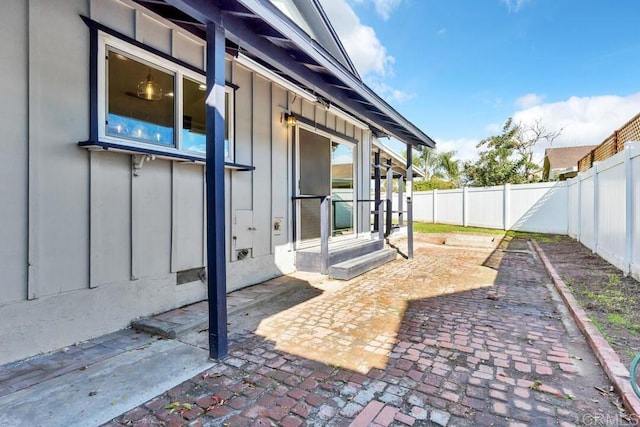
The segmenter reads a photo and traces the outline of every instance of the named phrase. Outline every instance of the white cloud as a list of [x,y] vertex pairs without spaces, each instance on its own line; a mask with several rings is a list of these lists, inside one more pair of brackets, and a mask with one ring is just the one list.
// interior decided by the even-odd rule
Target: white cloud
[[[377,37],[373,28],[363,24],[346,0],[320,0],[322,5],[348,54],[366,84],[388,102],[392,104],[399,104],[412,98],[416,95],[394,88],[388,83],[388,79],[394,76],[393,68],[395,61],[394,57],[389,54],[387,50]],[[399,4],[401,0],[375,0],[376,8],[380,7],[389,12]],[[372,0],[358,0],[359,2]]]
[[389,102],[393,104],[400,104],[415,97],[415,94],[406,92],[393,88],[383,81],[379,81],[374,79],[368,79],[367,83],[369,87],[374,90],[377,94]]
[[[560,147],[584,145],[598,145],[615,131],[640,112],[640,92],[626,96],[609,95],[588,97],[580,97],[574,96],[564,101],[541,104],[515,112],[513,118],[516,123],[527,124],[533,124],[537,119],[549,131],[562,131],[560,135],[553,143],[553,147]],[[438,151],[444,151],[457,150],[456,158],[462,160],[474,160],[478,158],[476,145],[480,142],[481,138],[460,138],[456,139],[436,139]],[[491,123],[485,127],[488,136],[501,134],[503,123]],[[544,150],[550,146],[545,141],[535,148],[535,161],[540,162],[544,155]]]
[[529,93],[516,99],[515,105],[520,108],[525,109],[530,108],[542,104],[543,100],[543,96],[533,93]]
[[443,152],[455,150],[457,154],[453,157],[462,161],[470,160],[474,160],[478,158],[476,145],[481,141],[477,139],[467,138],[461,138],[449,140],[437,139],[436,137],[436,148],[438,152]]
[[506,5],[509,12],[518,12],[524,5],[530,1],[531,0],[502,0],[500,1]]
[[[597,145],[634,116],[640,111],[640,92],[626,96],[609,95],[588,97],[580,97],[574,96],[564,101],[542,104],[516,112],[513,117],[515,122],[526,124],[539,120],[546,129],[553,131],[563,130],[561,134],[552,145],[556,147],[587,145]],[[544,149],[549,148],[547,144],[541,144],[535,151],[539,158],[543,155]]]
[[360,74],[364,76],[374,73],[383,76],[392,75],[395,59],[390,55],[377,37],[373,28],[362,24],[358,16],[345,0],[321,0],[322,5],[347,52]]
[[384,20],[388,20],[392,11],[400,4],[401,0],[374,0],[376,11]]
[[[368,0],[374,3],[375,9],[377,14],[385,21],[389,19],[394,9],[396,9],[402,0]],[[363,3],[367,0],[353,0],[354,3]]]

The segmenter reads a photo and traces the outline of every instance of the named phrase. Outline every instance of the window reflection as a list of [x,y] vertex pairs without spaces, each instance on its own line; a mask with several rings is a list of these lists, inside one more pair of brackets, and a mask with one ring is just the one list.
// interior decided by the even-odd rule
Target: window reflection
[[354,146],[350,144],[344,143],[332,142],[332,207],[333,235],[342,235],[354,233],[353,224],[354,200]]
[[[117,137],[170,146],[174,145],[174,114],[175,109],[173,96],[174,90],[174,75],[138,61],[129,56],[109,49],[108,53],[107,108],[107,119],[106,134]],[[142,82],[144,87],[143,96],[139,95]]]
[[198,82],[185,78],[183,80],[183,114],[182,137],[182,143],[183,149],[201,153],[206,153],[206,131],[205,127],[206,123],[206,110],[205,106],[206,96],[206,86]]

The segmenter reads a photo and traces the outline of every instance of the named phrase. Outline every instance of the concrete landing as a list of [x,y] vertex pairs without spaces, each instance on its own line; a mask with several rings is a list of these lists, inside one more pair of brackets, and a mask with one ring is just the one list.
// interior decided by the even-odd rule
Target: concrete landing
[[[174,340],[131,329],[125,329],[70,346],[59,351],[0,366],[0,426],[94,426],[101,425],[210,368],[220,363],[209,359],[207,325],[207,303],[203,302],[160,314],[152,322],[176,333],[178,338]],[[327,277],[309,273],[294,273],[228,294],[229,339],[233,340],[236,335],[256,328],[262,319],[320,294],[321,290],[310,284],[324,281]]]
[[496,239],[496,236],[481,235],[459,234],[449,234],[444,243],[445,245],[449,246],[473,248],[494,248],[497,244],[500,239]]
[[156,340],[147,345],[86,367],[4,396],[0,398],[0,426],[86,426],[99,425],[138,405],[213,366],[214,362],[209,360],[207,351],[173,340]]
[[[204,301],[154,316],[139,319],[132,322],[132,327],[135,329],[169,338],[175,338],[191,331],[196,331],[208,328],[208,301]],[[245,288],[240,291],[227,294],[227,308],[229,317],[278,297],[283,298],[300,287],[301,280],[291,276],[281,276],[260,284]]]

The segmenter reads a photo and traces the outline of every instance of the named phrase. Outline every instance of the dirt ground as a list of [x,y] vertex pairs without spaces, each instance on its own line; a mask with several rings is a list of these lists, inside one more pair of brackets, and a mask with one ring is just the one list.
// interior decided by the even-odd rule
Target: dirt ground
[[574,240],[566,236],[551,236],[537,240],[551,262],[595,325],[608,341],[628,368],[632,360],[640,350],[640,283],[630,277],[626,277],[616,268]]

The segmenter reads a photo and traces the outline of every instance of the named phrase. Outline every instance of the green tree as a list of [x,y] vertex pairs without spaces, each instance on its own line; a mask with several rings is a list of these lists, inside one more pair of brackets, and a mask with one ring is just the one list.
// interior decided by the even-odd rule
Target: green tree
[[440,152],[434,149],[424,148],[419,156],[420,166],[424,171],[425,177],[425,181],[434,178],[454,183],[456,186],[460,184],[461,171],[461,162],[453,157],[457,154],[455,150],[444,152]]
[[500,135],[491,136],[482,140],[477,146],[480,158],[473,163],[465,162],[463,169],[464,179],[470,186],[486,186],[501,185],[507,183],[517,184],[527,182],[527,178],[524,174],[525,166],[527,159],[519,153],[517,136],[521,128],[509,118],[504,125]]
[[534,151],[536,146],[543,141],[550,145],[562,134],[562,128],[558,131],[551,131],[545,128],[540,119],[524,124],[516,124],[510,117],[504,125],[500,135],[491,136],[482,140],[477,146],[480,157],[476,162],[465,162],[463,169],[463,181],[473,186],[489,186],[510,183],[516,184],[520,183],[537,182],[540,178],[541,167],[534,160]]
[[538,180],[542,169],[540,165],[536,164],[533,160],[535,147],[543,140],[551,146],[555,140],[561,135],[563,129],[556,131],[551,131],[545,128],[540,117],[532,122],[527,124],[519,124],[515,137],[517,144],[517,151],[525,160],[523,167],[523,174],[528,182],[533,182]]

